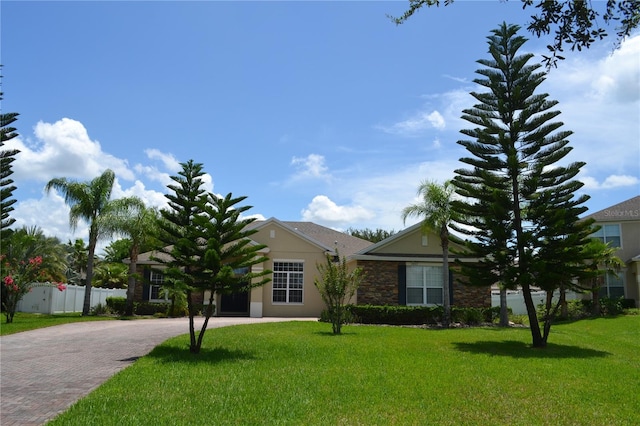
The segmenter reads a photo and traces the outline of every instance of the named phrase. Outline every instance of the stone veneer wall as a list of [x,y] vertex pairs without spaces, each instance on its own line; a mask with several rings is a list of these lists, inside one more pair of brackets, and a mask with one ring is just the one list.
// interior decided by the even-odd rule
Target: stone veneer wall
[[[357,303],[361,305],[367,304],[376,305],[398,305],[398,266],[403,263],[388,261],[358,261],[357,266],[363,268],[365,275],[364,279],[359,288],[357,294]],[[455,281],[453,287],[453,306],[462,307],[491,307],[491,288],[469,286]],[[458,272],[454,269],[454,278],[459,278]]]
[[362,305],[370,304],[373,305],[398,305],[398,263],[386,261],[358,261],[357,266],[363,268],[364,278],[357,291],[357,304]]

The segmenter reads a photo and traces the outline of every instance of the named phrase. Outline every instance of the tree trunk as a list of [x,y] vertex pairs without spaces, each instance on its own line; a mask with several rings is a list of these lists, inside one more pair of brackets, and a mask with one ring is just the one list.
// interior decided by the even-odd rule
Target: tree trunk
[[591,315],[595,317],[596,317],[600,316],[601,312],[600,300],[599,291],[599,287],[596,287],[596,288],[592,290],[592,310]]
[[443,252],[443,270],[442,274],[443,284],[443,304],[444,308],[443,325],[445,327],[449,327],[451,318],[450,294],[449,283],[449,271],[448,248],[448,243],[449,239],[448,235],[448,231],[445,224],[442,228],[440,233]]
[[192,299],[192,290],[186,290],[187,301],[189,314],[189,321],[190,343],[190,353],[198,353],[200,348],[197,348],[196,343],[194,324],[194,318],[195,314]]
[[97,236],[92,231],[89,240],[88,255],[85,290],[84,301],[83,305],[82,316],[88,316],[90,312],[91,302],[91,296],[92,282],[93,270],[94,258],[95,250],[97,242]]
[[130,261],[128,273],[128,278],[127,297],[125,311],[125,316],[132,316],[133,312],[135,292],[136,282],[136,270],[137,266],[138,254],[139,249],[134,243],[130,250]]
[[530,324],[530,329],[532,337],[532,347],[546,347],[546,343],[543,339],[537,317],[536,309],[531,296],[529,266],[526,250],[527,240],[526,242],[522,222],[522,213],[520,205],[520,188],[518,180],[518,172],[517,170],[511,175],[514,212],[514,229],[516,233],[516,242],[518,254],[518,281],[522,289],[525,304]]
[[530,287],[528,283],[523,283],[522,286],[524,299],[527,310],[530,325],[530,329],[532,337],[532,346],[538,348],[542,348],[546,347],[546,340],[544,340],[542,335],[537,317],[536,309],[532,299]]
[[568,318],[568,307],[566,299],[566,290],[563,284],[560,286],[559,301],[559,302],[561,310],[561,318],[564,319]]
[[213,304],[215,293],[213,289],[211,289],[209,299],[209,303],[205,311],[205,319],[201,328],[195,347],[191,348],[190,352],[196,354],[200,352],[203,339],[206,330],[208,325],[208,322],[213,313]]
[[509,319],[507,301],[507,292],[506,287],[500,284],[500,320],[499,325],[502,327],[509,327]]

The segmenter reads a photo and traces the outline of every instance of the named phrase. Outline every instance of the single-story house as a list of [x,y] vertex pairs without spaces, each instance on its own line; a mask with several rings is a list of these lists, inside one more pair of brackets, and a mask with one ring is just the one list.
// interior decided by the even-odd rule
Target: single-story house
[[[216,316],[232,315],[258,317],[319,317],[325,306],[313,281],[319,276],[317,265],[323,263],[327,254],[333,256],[337,253],[347,258],[348,267],[362,267],[366,274],[354,300],[358,304],[420,305],[442,304],[442,252],[437,234],[423,236],[419,223],[377,244],[310,222],[281,221],[274,218],[254,222],[249,226],[257,231],[250,238],[257,243],[266,245],[261,254],[269,259],[262,264],[252,266],[256,270],[272,270],[271,282],[248,292],[215,296]],[[155,252],[140,254],[138,261],[138,273],[144,278],[137,283],[135,299],[156,302],[164,301],[160,290],[164,277],[156,269],[162,266],[154,259],[160,255]],[[485,307],[491,306],[490,288],[480,289],[452,283],[453,305]],[[208,295],[202,293],[198,302],[208,299]]]
[[622,297],[635,300],[636,307],[640,306],[640,195],[593,213],[584,217],[584,219],[595,219],[595,224],[602,227],[592,236],[617,248],[616,254],[625,264],[624,268],[615,275],[610,273],[605,277],[604,284],[600,290],[600,296],[613,298]]

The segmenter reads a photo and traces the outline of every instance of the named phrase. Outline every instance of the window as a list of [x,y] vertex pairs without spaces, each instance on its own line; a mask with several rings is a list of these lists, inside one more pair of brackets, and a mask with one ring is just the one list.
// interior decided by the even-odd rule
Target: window
[[303,303],[303,262],[297,261],[274,261],[273,270],[273,286],[272,303]]
[[621,271],[617,273],[617,276],[611,273],[607,273],[604,277],[604,282],[599,291],[600,297],[604,297],[615,298],[624,297],[624,281],[622,277],[624,273]]
[[150,283],[149,294],[149,301],[165,301],[168,299],[165,297],[163,297],[161,288],[164,284],[164,275],[160,273],[154,271],[150,271],[150,275],[149,279]]
[[609,225],[604,225],[596,232],[591,236],[596,238],[605,243],[609,243],[610,246],[617,248],[621,247],[621,239],[620,224],[607,224]]
[[406,285],[407,289],[406,296],[406,301],[407,305],[443,305],[442,266],[436,266],[408,265],[406,269]]

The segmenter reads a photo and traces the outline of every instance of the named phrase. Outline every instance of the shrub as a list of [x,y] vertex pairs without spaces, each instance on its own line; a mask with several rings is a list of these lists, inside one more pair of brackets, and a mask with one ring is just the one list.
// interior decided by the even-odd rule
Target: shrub
[[112,314],[112,311],[110,307],[106,304],[98,303],[96,306],[92,307],[90,311],[90,315],[98,316],[101,315],[108,315]]
[[478,325],[482,323],[485,317],[482,309],[478,308],[462,308],[463,315],[462,316],[462,323],[470,325]]
[[140,315],[154,315],[158,313],[167,315],[166,314],[169,308],[169,303],[160,303],[144,302],[134,303],[134,310],[135,314]]
[[[435,325],[442,321],[444,310],[442,306],[427,307],[421,306],[360,305],[349,305],[347,308],[353,317],[353,321],[365,324],[413,325],[419,325],[428,324]],[[452,321],[472,325],[476,325],[486,322],[491,322],[494,315],[499,315],[499,309],[489,308],[466,308],[452,307]]]
[[111,312],[122,316],[125,312],[126,306],[126,297],[106,297],[106,305],[111,311]]
[[635,300],[633,299],[622,299],[622,305],[623,309],[632,309],[636,308]]
[[614,298],[616,299],[608,298],[603,298],[600,300],[601,314],[607,316],[613,316],[617,315],[622,314],[623,310],[623,300],[622,296],[621,298]]

